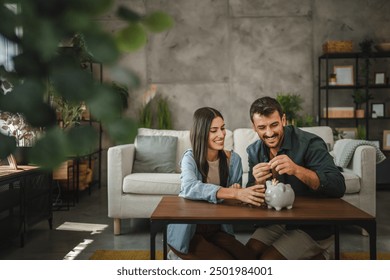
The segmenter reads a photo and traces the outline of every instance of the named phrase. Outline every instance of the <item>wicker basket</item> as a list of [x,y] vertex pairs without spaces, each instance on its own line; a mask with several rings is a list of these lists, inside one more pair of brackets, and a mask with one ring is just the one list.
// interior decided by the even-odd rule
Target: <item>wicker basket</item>
[[[61,187],[64,191],[74,190],[73,181],[73,175],[72,171],[73,165],[73,160],[68,160],[63,163],[59,168],[53,171],[53,180],[58,180]],[[84,160],[79,163],[79,167],[78,171],[79,171],[78,177],[79,183],[79,190],[83,190],[89,187],[89,183],[91,183],[93,176],[93,169],[94,161],[91,162],[91,168],[88,167],[88,161]],[[67,185],[69,176],[69,186]],[[70,168],[69,173],[68,172],[68,168]]]
[[352,52],[353,47],[352,42],[353,41],[328,41],[323,44],[323,52],[326,53],[343,53]]

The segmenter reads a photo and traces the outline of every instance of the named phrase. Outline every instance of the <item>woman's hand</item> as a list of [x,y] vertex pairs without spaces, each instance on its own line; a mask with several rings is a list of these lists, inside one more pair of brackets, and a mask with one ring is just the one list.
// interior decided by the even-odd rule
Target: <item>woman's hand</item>
[[249,187],[245,188],[237,189],[236,195],[236,199],[237,199],[245,203],[247,203],[256,206],[261,206],[262,203],[264,203],[265,191],[265,186],[263,185],[256,185]]
[[236,183],[232,184],[229,188],[240,189],[242,188],[240,184]]

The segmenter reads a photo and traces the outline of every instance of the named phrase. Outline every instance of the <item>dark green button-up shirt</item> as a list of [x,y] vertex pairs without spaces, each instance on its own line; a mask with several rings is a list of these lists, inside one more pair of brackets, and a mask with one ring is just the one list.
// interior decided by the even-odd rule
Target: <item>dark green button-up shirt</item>
[[[291,185],[297,195],[302,195],[316,193],[331,197],[342,197],[345,192],[345,182],[344,178],[334,163],[332,156],[328,152],[326,143],[320,137],[308,132],[299,129],[293,126],[284,126],[284,137],[282,145],[277,154],[278,155],[284,154],[297,164],[313,171],[318,175],[320,182],[320,186],[317,191],[314,191],[294,176],[285,174],[279,175],[277,179],[281,182]],[[254,166],[261,162],[268,162],[270,152],[268,148],[260,139],[247,148],[249,167],[249,176],[247,186],[254,185],[255,181],[252,172]]]
[[[296,195],[318,195],[338,198],[343,196],[345,192],[345,181],[343,176],[335,164],[332,157],[327,150],[327,146],[323,139],[316,135],[299,129],[293,126],[284,126],[284,137],[283,142],[277,154],[280,155],[284,154],[297,164],[313,171],[318,175],[320,182],[320,187],[315,191],[294,176],[286,174],[278,175],[278,181],[291,185]],[[249,167],[248,181],[247,186],[251,186],[255,184],[255,179],[252,173],[254,166],[261,162],[268,162],[270,153],[269,149],[260,139],[247,148]],[[316,240],[324,239],[332,233],[328,230],[319,230],[319,227],[306,226],[300,228],[306,232]],[[312,231],[315,227],[317,230]]]

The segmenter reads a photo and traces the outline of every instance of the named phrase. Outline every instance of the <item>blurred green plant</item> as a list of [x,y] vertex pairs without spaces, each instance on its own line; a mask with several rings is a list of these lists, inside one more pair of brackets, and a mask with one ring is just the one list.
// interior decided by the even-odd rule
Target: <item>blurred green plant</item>
[[358,125],[357,128],[357,133],[356,138],[362,140],[366,140],[366,127],[363,125]]
[[152,128],[153,117],[152,108],[152,101],[141,107],[139,113],[139,126],[145,128]]
[[158,128],[161,129],[172,129],[172,126],[171,113],[169,109],[168,99],[165,97],[159,96],[158,100],[157,101],[157,118]]
[[303,116],[298,116],[297,121],[296,123],[297,127],[311,127],[315,125],[315,121],[313,116],[311,115],[307,114]]
[[[12,93],[0,94],[0,111],[23,114],[29,124],[37,128],[44,128],[45,133],[35,144],[30,154],[32,162],[49,169],[57,167],[70,154],[82,154],[88,152],[94,144],[97,137],[96,131],[89,126],[75,126],[63,131],[57,126],[55,109],[50,106],[48,99],[48,87],[47,78],[51,81],[58,95],[68,102],[75,104],[82,102],[93,112],[94,118],[101,122],[104,129],[115,144],[129,143],[136,132],[137,124],[135,120],[122,118],[123,102],[111,85],[94,79],[89,71],[85,71],[80,65],[80,57],[84,60],[102,63],[112,79],[133,89],[139,85],[137,75],[117,65],[121,51],[133,51],[141,47],[146,43],[149,32],[161,32],[173,26],[173,19],[164,13],[156,12],[146,15],[141,15],[121,5],[116,12],[117,17],[127,24],[114,36],[101,27],[96,18],[109,10],[114,1],[110,0],[23,0],[15,1],[19,7],[19,12],[15,13],[6,7],[4,3],[12,3],[8,0],[0,0],[0,34],[19,48],[21,53],[13,57],[14,71],[7,71],[4,66],[0,66],[0,77],[13,85]],[[0,157],[3,158],[15,150],[15,140],[8,136],[0,134]],[[58,43],[68,38],[74,39],[71,51],[59,52]],[[79,50],[86,51],[80,55]]]
[[361,90],[357,89],[356,88],[352,94],[353,102],[355,103],[356,109],[362,109],[362,105],[370,100],[371,100],[374,98],[372,94],[370,93],[367,94]]
[[121,101],[122,109],[123,110],[127,109],[128,107],[128,106],[129,88],[125,85],[114,82],[113,81],[111,85],[114,90],[119,96]]
[[287,122],[290,124],[294,125],[297,120],[299,113],[302,109],[302,104],[303,100],[301,96],[299,94],[291,93],[277,93],[277,95],[276,99],[280,104],[282,108],[284,113],[286,114]]
[[139,126],[145,128],[171,129],[172,127],[171,113],[169,109],[169,105],[167,97],[163,97],[162,95],[157,93],[157,85],[152,84],[148,90],[142,95],[142,106],[139,112]]
[[139,112],[139,126],[145,128],[169,129],[173,128],[172,124],[171,113],[169,109],[169,105],[167,97],[163,97],[158,94],[152,98],[148,103],[142,106]]

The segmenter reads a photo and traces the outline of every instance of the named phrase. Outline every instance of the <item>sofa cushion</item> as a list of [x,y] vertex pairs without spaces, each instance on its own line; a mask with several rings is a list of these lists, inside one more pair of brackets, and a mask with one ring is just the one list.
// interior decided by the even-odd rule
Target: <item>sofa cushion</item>
[[[163,130],[159,129],[139,128],[138,131],[138,135],[155,136],[173,136],[178,138],[178,141],[176,155],[176,160],[175,164],[177,173],[181,173],[180,166],[180,162],[183,154],[186,150],[191,148],[190,135],[190,130]],[[225,145],[225,149],[229,150],[233,150],[233,134],[231,130],[226,130]]]
[[123,192],[126,193],[141,194],[164,195],[178,195],[180,191],[180,174],[174,173],[175,174],[157,173],[135,173],[128,175],[124,178],[123,187]]
[[327,126],[315,126],[311,127],[300,127],[300,129],[314,134],[322,138],[327,145],[329,151],[333,150],[334,143],[333,132],[331,128]]
[[240,155],[242,161],[243,171],[244,173],[249,171],[248,156],[246,150],[247,147],[254,142],[259,139],[258,135],[257,134],[253,129],[254,128],[242,128],[238,129],[235,129],[234,132],[233,136],[234,144],[234,151]]
[[177,137],[167,136],[137,136],[135,143],[135,158],[133,168],[133,173],[174,173],[176,170],[176,161],[177,141],[178,141]]
[[191,148],[190,138],[190,134],[188,130],[163,130],[157,129],[139,128],[138,131],[138,135],[160,136],[173,136],[178,138],[177,146],[175,164],[175,171],[179,173],[180,171],[180,167],[179,163],[185,150]]

